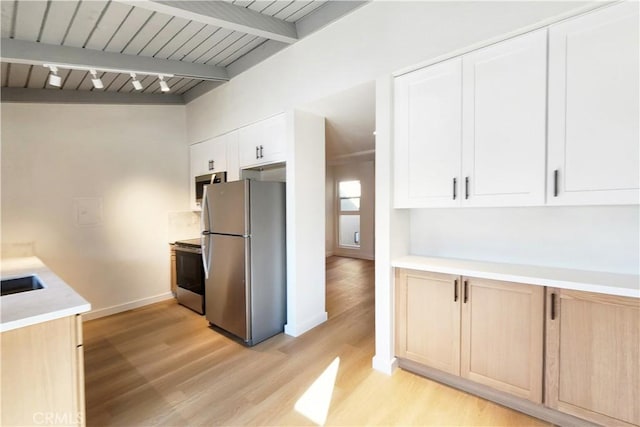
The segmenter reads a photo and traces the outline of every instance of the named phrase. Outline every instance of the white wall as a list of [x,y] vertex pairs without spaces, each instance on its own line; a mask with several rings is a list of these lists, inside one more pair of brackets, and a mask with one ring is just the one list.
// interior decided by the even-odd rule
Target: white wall
[[287,123],[286,212],[287,218],[287,322],[284,329],[288,335],[298,336],[327,320],[325,305],[325,225],[324,221],[325,149],[324,118],[298,110],[288,112]]
[[[2,244],[33,241],[36,255],[91,303],[94,311],[116,306],[129,307],[138,300],[148,301],[169,296],[169,261],[168,234],[169,212],[188,210],[189,170],[184,106],[67,105],[3,103],[2,107]],[[102,199],[102,223],[94,226],[79,226],[75,221],[74,199],[87,197]]]
[[332,256],[335,242],[335,224],[334,220],[335,212],[335,182],[333,174],[333,168],[331,165],[327,165],[325,171],[325,248],[326,257]]
[[410,250],[411,254],[550,266],[589,270],[606,271],[627,274],[640,274],[640,212],[638,206],[591,206],[583,207],[478,208],[448,209],[419,209],[410,211]]
[[[374,249],[375,235],[374,231],[375,207],[375,173],[373,161],[365,161],[342,164],[333,166],[334,185],[336,189],[339,181],[359,180],[361,184],[360,236],[360,240],[361,244],[360,249],[339,248],[337,236],[334,240],[333,254],[340,256],[344,256],[368,259],[374,259]],[[333,231],[335,237],[337,235],[337,226],[336,209],[332,213],[336,220]],[[337,205],[337,194],[335,198]]]

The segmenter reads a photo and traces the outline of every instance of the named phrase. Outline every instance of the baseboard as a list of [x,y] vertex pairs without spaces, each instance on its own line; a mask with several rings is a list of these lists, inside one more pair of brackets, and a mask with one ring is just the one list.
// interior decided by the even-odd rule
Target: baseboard
[[535,403],[523,398],[518,397],[466,379],[461,377],[443,372],[406,359],[400,359],[398,366],[409,371],[449,386],[472,394],[539,419],[549,422],[555,425],[567,427],[595,427],[599,425],[590,422],[558,411],[540,404]]
[[372,367],[373,369],[388,375],[392,375],[395,370],[398,366],[398,359],[394,357],[393,359],[382,358],[377,355],[375,355],[372,360]]
[[334,255],[334,252],[332,251],[326,251],[325,256],[326,258],[330,257]]
[[331,254],[334,256],[350,258],[369,260],[373,261],[375,260],[375,256],[368,254],[358,254],[346,252],[335,251]]
[[320,314],[298,325],[286,324],[284,328],[285,334],[295,337],[297,337],[312,329],[321,324],[327,321],[328,317],[327,311]]
[[130,310],[151,304],[174,298],[173,294],[170,291],[162,294],[133,301],[105,308],[94,310],[82,315],[84,321],[91,320],[111,315]]

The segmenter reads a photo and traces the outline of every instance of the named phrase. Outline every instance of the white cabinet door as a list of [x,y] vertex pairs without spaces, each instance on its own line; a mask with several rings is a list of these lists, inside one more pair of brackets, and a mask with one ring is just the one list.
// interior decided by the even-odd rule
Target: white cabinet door
[[462,92],[461,69],[461,58],[456,58],[398,77],[395,82],[395,207],[408,208],[446,206],[457,206],[460,200],[461,140],[462,115],[461,98]]
[[226,153],[227,149],[227,135],[222,135],[224,136],[217,137],[203,143],[205,146],[205,156],[204,160],[206,167],[206,173],[213,173],[226,171],[227,169]]
[[263,142],[262,144],[261,161],[264,163],[274,163],[284,161],[286,156],[286,114],[281,114],[262,121]]
[[638,2],[624,2],[551,26],[549,36],[549,143],[547,177],[547,201],[551,204],[635,204],[639,202],[640,182],[639,156],[639,57]]
[[239,149],[240,167],[244,168],[258,165],[262,165],[284,161],[286,156],[286,114],[281,114],[244,127],[239,130]]
[[240,179],[239,152],[238,131],[234,131],[225,135],[226,137],[226,146],[227,154],[226,152],[227,164],[227,181],[236,181]]
[[463,179],[463,205],[474,206],[516,206],[545,204],[545,173],[547,30],[545,29],[505,41],[463,56],[463,159],[462,163]]
[[190,145],[190,171],[192,177],[199,176],[207,173],[206,149],[207,148],[204,142]]

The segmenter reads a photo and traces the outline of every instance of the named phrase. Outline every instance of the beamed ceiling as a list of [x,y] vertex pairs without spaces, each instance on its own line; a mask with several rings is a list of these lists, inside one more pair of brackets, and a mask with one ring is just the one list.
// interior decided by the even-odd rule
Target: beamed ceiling
[[[9,101],[121,102],[162,102],[181,103],[225,82],[271,55],[365,3],[361,1],[289,0],[264,1],[234,0],[201,1],[99,0],[1,0],[1,72],[2,100]],[[49,69],[43,64],[60,64],[58,75],[63,79],[59,89],[48,84]],[[166,79],[171,92],[162,93],[157,75],[145,75],[144,72],[176,75]],[[104,86],[103,90],[94,88],[88,68],[95,68]],[[123,71],[138,71],[138,78],[144,88],[141,92],[134,89],[131,76]]]

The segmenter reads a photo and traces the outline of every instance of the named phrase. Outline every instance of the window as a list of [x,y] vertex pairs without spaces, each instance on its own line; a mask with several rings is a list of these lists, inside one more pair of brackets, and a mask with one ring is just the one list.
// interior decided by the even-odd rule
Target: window
[[360,181],[342,181],[338,183],[338,226],[339,246],[347,248],[360,248],[360,210],[361,188]]

